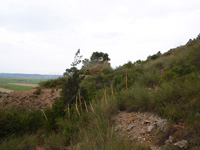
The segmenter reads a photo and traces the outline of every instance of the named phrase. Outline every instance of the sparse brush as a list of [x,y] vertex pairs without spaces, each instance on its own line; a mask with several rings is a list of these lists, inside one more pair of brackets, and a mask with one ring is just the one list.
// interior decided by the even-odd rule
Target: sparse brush
[[42,88],[41,87],[37,87],[35,91],[34,90],[34,94],[39,95],[41,94],[42,90]]
[[[111,121],[112,115],[116,113],[117,111],[116,104],[116,100],[111,97],[113,96],[107,96],[107,97],[96,103],[92,103],[91,105],[93,105],[94,112],[89,112],[88,116],[89,122],[87,126],[79,125],[80,132],[78,138],[80,141],[76,143],[74,141],[73,145],[78,145],[76,146],[74,146],[74,150],[79,145],[79,148],[82,150],[105,149],[103,150],[129,150],[133,149],[144,150],[149,150],[149,148],[144,146],[142,146],[135,141],[136,142],[131,142],[125,139],[120,138],[113,130],[113,125]],[[78,144],[76,144],[80,142],[82,144]],[[107,103],[106,101],[107,98]]]
[[51,94],[52,94],[56,91],[55,90],[53,87],[51,90]]
[[135,84],[130,90],[126,91],[122,91],[118,97],[118,106],[120,110],[127,110],[131,109],[136,110],[141,109],[145,110],[152,109],[152,103],[151,96],[150,91],[151,93],[150,89],[145,87],[141,85]]

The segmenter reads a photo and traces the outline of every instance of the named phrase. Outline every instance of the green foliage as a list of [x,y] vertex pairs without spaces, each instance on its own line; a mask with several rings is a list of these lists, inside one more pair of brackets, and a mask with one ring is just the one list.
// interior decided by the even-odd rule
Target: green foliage
[[36,137],[32,135],[25,135],[21,137],[12,137],[12,136],[7,139],[3,142],[1,143],[0,148],[2,150],[35,150],[38,143],[38,141]]
[[[199,138],[200,132],[200,121],[199,116],[200,98],[200,53],[199,49],[200,45],[200,40],[197,38],[190,43],[167,52],[162,55],[160,52],[151,56],[145,61],[139,60],[133,63],[131,61],[115,69],[98,62],[108,61],[109,57],[103,53],[96,52],[91,56],[90,61],[86,58],[83,62],[85,66],[80,70],[75,67],[81,62],[80,50],[75,54],[74,61],[69,69],[66,69],[65,77],[41,83],[41,86],[55,88],[62,87],[61,98],[56,100],[52,107],[44,110],[44,114],[40,111],[35,111],[8,109],[0,109],[0,135],[2,139],[13,134],[19,135],[29,133],[34,133],[38,130],[44,129],[47,137],[45,138],[44,145],[46,149],[63,149],[70,145],[77,145],[81,142],[81,149],[134,149],[149,149],[148,147],[142,146],[134,142],[131,143],[124,139],[120,139],[113,130],[113,124],[111,120],[112,116],[115,115],[118,109],[132,111],[152,111],[156,112],[162,117],[166,118],[172,122],[184,122],[191,127],[191,131],[187,138],[193,139],[189,141],[193,147],[197,146],[200,142]],[[89,112],[86,112],[86,108],[83,102],[87,104],[92,103],[94,110],[88,106]],[[173,145],[168,145],[163,149],[173,149]],[[79,91],[82,104],[79,101]],[[79,117],[77,109],[79,109],[80,116]],[[116,94],[112,95],[113,91]],[[46,115],[47,119],[43,116]],[[92,64],[98,64],[97,66]]]
[[148,56],[147,60],[154,60],[160,57],[161,56],[161,52],[159,51],[160,52],[156,52],[158,53],[151,56]]
[[23,86],[17,85],[6,83],[0,83],[0,87],[12,90],[19,91],[29,90],[35,88],[33,87]]
[[0,138],[2,138],[10,135],[16,133],[14,134],[19,134],[36,132],[38,129],[43,127],[44,122],[44,118],[42,114],[39,110],[30,110],[17,108],[13,108],[11,109],[0,109]]
[[81,63],[82,55],[80,55],[80,49],[77,49],[79,50],[75,53],[74,60],[71,65],[72,67],[76,67],[77,65]]
[[[129,150],[133,149],[142,150],[149,150],[150,148],[146,146],[138,144],[136,141],[131,142],[125,139],[120,138],[113,130],[114,130],[111,122],[112,114],[115,114],[117,111],[116,104],[116,100],[110,97],[107,97],[108,102],[107,104],[102,102],[103,101],[97,101],[96,104],[94,103],[91,104],[95,107],[94,108],[95,112],[93,114],[92,112],[88,113],[88,118],[89,122],[84,127],[81,123],[80,128],[80,132],[78,136],[79,141],[80,139],[81,145],[81,149],[86,150],[100,149],[109,150],[113,149],[114,150]],[[76,142],[77,144],[77,139],[76,139],[71,142]]]
[[63,99],[61,97],[60,99],[56,99],[53,105],[52,106],[53,116],[54,114],[55,118],[62,116],[66,115],[65,114],[64,109],[65,109],[65,105],[67,104],[65,104]]
[[64,150],[66,145],[67,145],[66,142],[68,137],[67,137],[62,134],[58,134],[52,133],[46,140],[44,147],[45,147],[45,150]]
[[57,114],[59,113],[54,111],[54,105],[53,108],[46,108],[44,111],[45,114],[48,120],[45,120],[44,123],[44,128],[47,132],[51,132],[56,130],[57,129],[56,120],[56,116],[60,116]]
[[168,144],[161,149],[163,150],[176,150],[178,148],[172,144]]
[[61,88],[63,83],[66,79],[65,77],[59,77],[61,78],[53,79],[49,80],[40,82],[39,85],[40,87],[47,88]]
[[33,84],[37,84],[43,80],[47,80],[46,79],[38,78],[15,78],[7,77],[9,78],[1,77],[0,79],[0,83],[18,83]]
[[139,84],[141,84],[147,87],[153,88],[157,86],[158,86],[160,78],[159,72],[155,71],[150,71],[146,72],[142,73],[144,74],[139,74],[141,75],[137,77],[136,82]]
[[76,95],[77,95],[79,89],[79,85],[81,81],[81,79],[79,77],[79,71],[75,71],[72,76],[69,77],[68,80],[66,80],[63,84],[62,90],[61,94],[63,102],[65,105],[69,103],[70,104],[74,103],[76,99]]
[[86,59],[82,60],[83,67],[87,68],[89,63],[90,63],[90,60],[89,59]]
[[34,90],[34,94],[39,95],[41,94],[42,90],[42,88],[41,87],[37,87],[35,91]]
[[111,60],[110,59],[107,53],[99,52],[93,52],[92,56],[90,57],[90,61],[93,62],[103,62]]
[[131,68],[135,67],[135,63],[134,65],[130,60],[129,62],[123,65],[123,67],[130,69]]
[[126,88],[126,74],[127,76],[127,87],[129,88],[134,84],[135,80],[141,73],[140,66],[136,67],[133,68],[135,69],[128,69],[127,66],[122,66],[124,67],[120,67],[114,70],[113,73],[112,82],[111,82],[113,86],[114,88],[115,86],[115,90],[120,91],[121,91],[121,90]]
[[139,66],[143,64],[145,62],[141,60],[138,60],[134,62],[135,67],[136,66]]
[[37,84],[41,81],[45,79],[41,79],[27,78],[6,78],[2,77],[4,78],[0,78],[0,87],[7,88],[11,90],[13,90],[20,91],[33,89],[34,87],[23,86],[10,84],[8,83],[18,83],[33,84]]
[[143,86],[135,84],[129,91],[123,90],[118,97],[118,108],[121,110],[148,110],[152,109],[152,103],[151,98],[149,94],[149,89]]

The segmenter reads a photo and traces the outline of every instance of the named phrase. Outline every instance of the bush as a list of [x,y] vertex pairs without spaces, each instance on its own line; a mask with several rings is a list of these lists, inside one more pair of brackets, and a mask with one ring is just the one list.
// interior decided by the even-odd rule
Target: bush
[[3,142],[1,143],[0,148],[2,150],[35,150],[37,145],[40,142],[38,142],[36,137],[32,135],[25,135],[21,137],[11,137],[7,139]]
[[49,80],[40,82],[39,85],[40,87],[49,88],[61,88],[63,83],[66,79],[66,77],[59,77],[61,78],[53,79]]
[[42,90],[41,87],[37,87],[35,91],[34,90],[34,94],[39,95],[40,95]]
[[132,88],[127,91],[122,91],[118,97],[118,105],[119,109],[131,110],[135,110],[135,111],[140,109],[141,110],[148,110],[152,109],[152,105],[151,96],[149,93],[149,89],[143,86],[135,84]]
[[3,138],[12,134],[17,134],[32,133],[37,131],[38,129],[43,127],[44,119],[43,115],[42,115],[41,111],[37,110],[30,110],[19,108],[13,108],[11,109],[0,109],[0,138]]
[[44,147],[45,147],[45,150],[64,150],[65,148],[66,145],[67,147],[66,141],[69,141],[66,139],[70,137],[66,137],[65,135],[52,133],[46,140]]
[[136,82],[136,83],[141,84],[147,87],[153,88],[157,86],[158,86],[160,78],[160,76],[159,72],[155,71],[150,71],[146,72],[137,77]]

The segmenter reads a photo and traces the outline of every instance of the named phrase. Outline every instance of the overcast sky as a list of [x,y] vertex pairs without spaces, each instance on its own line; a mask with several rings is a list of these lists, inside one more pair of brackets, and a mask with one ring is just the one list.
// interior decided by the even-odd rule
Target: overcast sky
[[200,0],[0,0],[0,73],[28,73],[51,74],[63,74],[66,68],[69,68],[75,54],[79,47],[84,58],[89,58],[94,51],[99,51],[108,53],[111,59],[111,64],[113,68],[124,64],[129,61],[133,62],[139,59],[144,60],[149,56],[161,51],[163,53],[172,48],[185,44],[191,38],[195,38],[200,32]]

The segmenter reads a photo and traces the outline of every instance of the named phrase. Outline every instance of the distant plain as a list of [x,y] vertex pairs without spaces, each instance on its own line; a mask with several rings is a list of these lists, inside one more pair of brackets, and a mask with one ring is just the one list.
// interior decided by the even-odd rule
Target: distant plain
[[47,79],[33,78],[11,78],[1,77],[0,80],[0,89],[6,89],[16,91],[28,90],[32,89],[41,81],[43,81]]

